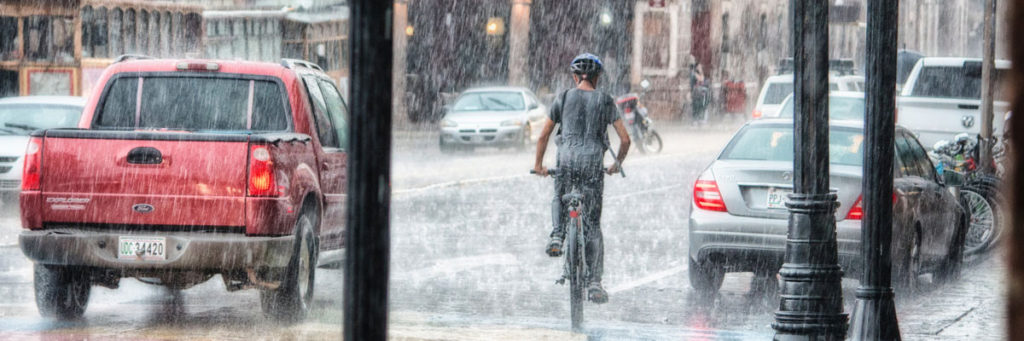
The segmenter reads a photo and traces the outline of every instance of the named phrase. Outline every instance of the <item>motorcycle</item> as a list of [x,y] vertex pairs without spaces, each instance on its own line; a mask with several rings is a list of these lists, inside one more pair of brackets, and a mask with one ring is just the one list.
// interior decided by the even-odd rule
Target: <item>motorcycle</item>
[[[936,169],[942,177],[943,172],[954,172],[960,174],[963,181],[958,191],[961,204],[967,212],[970,218],[969,228],[965,240],[965,255],[977,254],[985,251],[996,245],[1002,234],[1001,226],[1003,215],[1001,208],[1004,202],[1000,190],[1001,178],[993,173],[983,171],[979,164],[980,156],[980,138],[964,133],[955,136],[953,141],[942,140],[935,143],[929,155],[935,162]],[[997,157],[1002,154],[1002,145],[992,140],[993,155]],[[994,160],[991,169],[995,172],[998,168]]]
[[628,93],[617,98],[616,103],[622,113],[631,139],[636,145],[638,150],[642,153],[652,152],[657,153],[661,151],[663,147],[663,143],[661,138],[657,131],[653,128],[653,120],[649,117],[647,108],[640,104],[640,100],[646,92],[650,85],[648,81],[644,80],[640,86],[645,90],[639,94],[633,93]]

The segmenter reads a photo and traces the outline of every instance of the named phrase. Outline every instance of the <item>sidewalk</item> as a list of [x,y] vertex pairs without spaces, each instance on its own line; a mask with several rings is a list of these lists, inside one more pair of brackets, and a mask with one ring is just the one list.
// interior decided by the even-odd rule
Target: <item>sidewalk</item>
[[904,340],[971,340],[976,341],[1005,339],[1005,309],[1004,282],[1006,266],[1003,262],[1004,255],[997,250],[983,259],[970,262],[965,265],[961,280],[953,284],[935,288],[918,296],[896,301],[900,326]]

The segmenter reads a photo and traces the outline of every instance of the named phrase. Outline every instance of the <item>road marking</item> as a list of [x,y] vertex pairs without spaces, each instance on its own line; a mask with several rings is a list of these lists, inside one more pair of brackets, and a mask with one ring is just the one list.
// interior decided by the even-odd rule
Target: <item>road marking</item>
[[396,272],[395,274],[398,279],[423,279],[430,278],[442,275],[448,275],[479,267],[493,265],[513,265],[518,263],[516,256],[510,253],[502,253],[498,254],[489,254],[473,256],[452,258],[444,259],[436,261],[434,265],[424,268],[407,272]]
[[688,265],[684,264],[684,265],[677,266],[669,269],[654,273],[632,281],[618,285],[608,290],[609,294],[612,294],[628,290],[651,283],[687,270]]
[[523,174],[521,175],[501,176],[453,181],[433,184],[425,186],[414,188],[398,190],[393,191],[393,195],[398,196],[422,193],[430,190],[451,187],[489,182],[515,179],[520,178],[524,178],[531,175]]
[[619,199],[633,196],[646,194],[664,191],[684,187],[686,184],[677,184],[673,185],[665,186],[646,190],[632,192],[611,196],[606,197],[607,200]]

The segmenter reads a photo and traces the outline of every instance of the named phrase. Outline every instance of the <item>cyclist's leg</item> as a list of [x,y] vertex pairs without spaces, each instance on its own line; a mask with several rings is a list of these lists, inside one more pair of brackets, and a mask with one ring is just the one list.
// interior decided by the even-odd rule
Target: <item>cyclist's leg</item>
[[545,251],[549,256],[556,257],[561,255],[563,250],[562,242],[564,241],[565,233],[564,227],[566,218],[565,213],[565,208],[560,198],[568,192],[571,185],[564,177],[556,177],[554,180],[555,184],[554,192],[554,196],[552,200],[552,231],[549,235],[550,239]]
[[603,303],[608,300],[608,296],[601,284],[603,273],[603,258],[604,254],[603,241],[603,236],[600,225],[602,211],[603,181],[603,174],[597,172],[597,177],[591,178],[586,187],[585,199],[584,232],[586,237],[587,249],[586,258],[589,278],[588,295],[594,303]]

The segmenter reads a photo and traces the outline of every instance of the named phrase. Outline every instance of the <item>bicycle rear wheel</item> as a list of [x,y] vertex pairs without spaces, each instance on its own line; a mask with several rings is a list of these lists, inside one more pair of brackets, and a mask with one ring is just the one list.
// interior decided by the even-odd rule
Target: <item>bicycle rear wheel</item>
[[581,234],[578,232],[582,230],[580,218],[572,220],[572,228],[569,229],[567,239],[567,262],[569,263],[570,297],[570,303],[572,327],[573,331],[578,331],[582,329],[583,319],[583,305],[585,298],[585,276],[584,242]]

